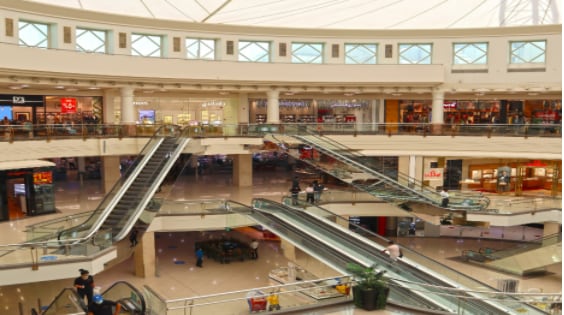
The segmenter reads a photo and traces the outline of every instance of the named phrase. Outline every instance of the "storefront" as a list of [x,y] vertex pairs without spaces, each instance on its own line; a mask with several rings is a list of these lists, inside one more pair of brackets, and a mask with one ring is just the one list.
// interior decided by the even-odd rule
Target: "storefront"
[[[353,123],[372,122],[372,101],[363,99],[361,100],[317,99],[279,99],[279,119],[281,123]],[[266,99],[249,99],[250,115],[250,123],[265,123],[267,120],[267,108],[268,104]]]
[[[200,126],[213,125],[215,126],[224,124],[226,118],[225,111],[232,107],[233,103],[229,98],[171,98],[149,97],[136,97],[133,103],[135,108],[136,122],[140,125],[165,124],[171,124]],[[119,110],[115,115],[119,122]]]
[[53,181],[53,171],[55,164],[51,162],[39,160],[27,161],[0,162],[0,221],[4,221],[17,219],[29,216],[51,213],[55,212],[55,203]]
[[52,96],[30,95],[0,95],[0,119],[7,118],[12,125],[23,125],[28,123],[37,124],[70,124],[101,123],[103,114],[102,111],[102,97],[96,96]]

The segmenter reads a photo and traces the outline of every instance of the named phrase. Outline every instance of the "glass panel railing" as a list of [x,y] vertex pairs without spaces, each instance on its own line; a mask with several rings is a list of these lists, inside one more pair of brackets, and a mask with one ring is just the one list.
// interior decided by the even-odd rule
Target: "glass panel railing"
[[[395,193],[401,195],[414,195],[415,198],[423,198],[433,203],[438,205],[442,199],[437,191],[422,182],[403,173],[399,172],[395,172],[395,178],[392,178],[382,173],[378,166],[374,165],[370,158],[362,155],[333,139],[316,135],[317,134],[313,133],[306,137],[300,137],[299,139],[319,149],[321,153],[326,154],[336,159],[342,164],[340,168],[345,170],[349,167],[349,172],[358,172],[370,175],[374,178],[381,181],[381,184],[358,182],[353,181],[352,184],[364,190],[374,192],[380,195],[380,190],[379,185],[386,185],[388,190],[393,187],[395,188]],[[454,194],[450,197],[449,208],[461,207],[467,210],[486,208],[489,203],[489,199],[480,193],[473,194],[468,193],[459,196]],[[339,168],[335,164],[333,168]]]
[[46,240],[50,238],[53,238],[60,232],[75,226],[81,222],[82,222],[92,215],[92,211],[87,211],[89,212],[85,212],[74,214],[59,218],[45,221],[34,224],[27,226],[25,231],[27,235],[26,239],[28,242]]
[[146,308],[146,302],[142,292],[129,283],[124,281],[120,281],[115,283],[101,294],[105,300],[109,300],[121,303],[123,309],[121,313],[124,314],[145,314]]
[[557,233],[555,234],[549,235],[526,243],[522,243],[512,248],[502,250],[498,250],[486,248],[484,249],[480,249],[480,252],[488,253],[488,258],[493,260],[505,258],[511,256],[528,251],[536,249],[543,247],[554,245],[562,242],[562,233]]
[[[162,303],[158,303],[160,314],[173,315],[183,315],[187,314],[196,315],[219,314],[246,314],[264,311],[297,311],[318,307],[338,304],[353,301],[349,290],[340,291],[335,288],[336,284],[341,283],[346,284],[350,283],[350,277],[342,277],[324,278],[270,286],[203,296],[198,296],[180,299],[166,300],[166,312],[162,311]],[[273,282],[285,281],[272,275]]]
[[[441,264],[427,257],[409,249],[402,247],[404,254],[412,265],[416,266],[420,271],[427,270],[436,275],[439,275],[455,282],[456,286],[468,290],[494,292],[498,291],[481,282],[467,276],[455,270]],[[388,240],[361,227],[348,222],[348,220],[326,210],[312,205],[307,206],[307,213],[311,213],[327,219],[332,222],[336,222],[341,226],[351,231],[361,234],[380,245],[376,251],[386,248]],[[276,207],[272,202],[260,200],[260,204],[254,204],[263,207],[268,204],[270,211],[275,211]],[[506,302],[507,307],[516,308],[524,307],[513,301]],[[405,271],[395,276],[406,280],[414,281],[415,279],[404,279]],[[284,198],[284,204],[291,204],[291,198]]]
[[53,301],[41,314],[44,315],[82,315],[86,314],[87,306],[84,302],[84,300],[79,297],[75,289],[70,288],[66,288],[61,291]]
[[129,185],[132,181],[132,175],[141,170],[137,166],[146,163],[152,154],[159,146],[165,136],[173,136],[177,135],[178,128],[176,126],[161,126],[140,152],[138,156],[124,174],[106,195],[96,209],[88,219],[79,225],[67,230],[61,231],[57,237],[59,239],[79,239],[93,232],[91,230],[101,216],[107,211],[111,211],[113,207],[117,202],[118,194],[123,193],[123,189],[124,185]]

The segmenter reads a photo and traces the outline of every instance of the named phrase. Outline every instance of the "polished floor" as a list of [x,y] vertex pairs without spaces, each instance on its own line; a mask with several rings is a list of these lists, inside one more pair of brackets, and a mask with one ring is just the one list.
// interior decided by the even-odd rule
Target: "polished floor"
[[[232,230],[223,231],[158,233],[156,242],[157,272],[156,277],[142,278],[134,276],[133,257],[95,276],[96,284],[104,289],[119,280],[126,280],[139,287],[147,285],[167,299],[181,298],[272,285],[267,273],[274,268],[287,265],[288,261],[282,253],[279,242],[260,239],[259,259],[223,264],[205,259],[203,268],[195,268],[194,241],[218,237],[234,237],[245,242],[256,236],[243,232]],[[446,238],[404,237],[396,239],[399,244],[408,247],[494,287],[500,279],[514,279],[519,281],[519,291],[541,290],[548,293],[562,291],[561,264],[550,266],[546,274],[533,277],[518,277],[489,270],[457,260],[463,250],[490,247],[501,248],[515,246],[514,242],[486,240]],[[279,201],[287,192],[291,183],[291,175],[283,171],[255,171],[252,187],[241,188],[233,187],[230,174],[218,171],[205,173],[199,177],[195,174],[181,175],[175,183],[164,186],[160,196],[175,200],[228,199],[247,204],[254,198],[260,197]],[[1,223],[0,242],[4,244],[20,242],[25,239],[25,227],[34,223],[70,214],[94,209],[103,196],[101,182],[94,180],[79,182],[70,177],[66,182],[56,182],[56,203],[60,213]],[[0,287],[0,314],[18,315],[21,307],[27,315],[31,308],[47,305],[61,289],[72,285],[72,278],[55,281]],[[368,312],[356,309],[350,305],[305,312],[301,314],[363,314]],[[397,310],[369,312],[375,314],[401,314]],[[124,242],[118,246],[128,247],[128,243]],[[329,189],[341,189],[336,186]]]

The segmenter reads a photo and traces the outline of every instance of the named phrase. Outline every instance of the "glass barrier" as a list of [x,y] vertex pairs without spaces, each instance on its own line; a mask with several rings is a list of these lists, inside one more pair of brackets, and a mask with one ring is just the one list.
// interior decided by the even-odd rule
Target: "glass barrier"
[[145,298],[142,293],[136,288],[127,282],[123,281],[120,281],[115,283],[110,287],[102,293],[104,300],[109,300],[120,303],[125,311],[121,313],[134,314],[144,314],[146,309],[146,303]]
[[[167,300],[166,304],[167,312],[158,314],[175,315],[191,314],[195,315],[220,314],[246,314],[255,312],[284,310],[285,311],[298,311],[304,309],[343,303],[352,301],[351,291],[336,287],[341,284],[345,287],[350,287],[351,280],[347,275],[343,277],[327,278],[276,285],[245,290],[179,299]],[[284,276],[269,275],[274,282],[284,282]]]
[[92,215],[92,211],[74,214],[59,218],[41,222],[31,225],[27,226],[25,231],[27,234],[27,241],[29,242],[46,240],[50,238],[56,238],[59,232],[77,225],[80,222],[82,222]]
[[45,315],[71,315],[84,314],[87,307],[82,299],[78,295],[75,289],[66,288],[59,294],[47,308],[40,314]]
[[[320,136],[327,135],[384,135],[388,136],[399,135],[434,136],[448,136],[452,137],[461,136],[510,137],[553,137],[562,138],[561,125],[509,125],[505,124],[489,125],[455,125],[445,124],[439,125],[427,124],[375,123],[333,124],[327,123],[297,124],[288,123],[284,124],[233,124],[186,126],[186,137],[228,137],[247,136],[262,137],[267,134],[274,133],[290,135],[302,135],[315,134]],[[0,141],[7,141],[44,140],[78,138],[84,139],[96,138],[150,137],[158,130],[167,125],[107,124],[79,124],[69,125],[60,124],[56,125],[6,125],[1,127],[4,131]]]

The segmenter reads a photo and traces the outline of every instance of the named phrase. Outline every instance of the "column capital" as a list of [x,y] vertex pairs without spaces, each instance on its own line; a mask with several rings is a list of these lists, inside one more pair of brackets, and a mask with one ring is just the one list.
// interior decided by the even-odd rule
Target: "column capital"
[[133,87],[127,86],[125,86],[120,88],[120,93],[121,95],[125,95],[132,96],[134,93],[135,89]]
[[280,91],[276,89],[274,89],[266,91],[267,97],[270,98],[278,98],[280,94]]

